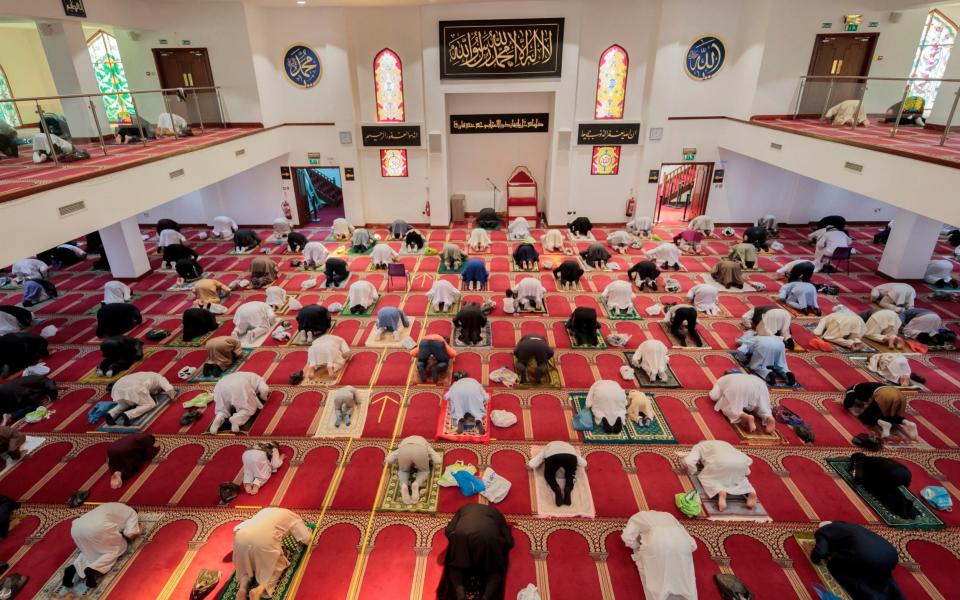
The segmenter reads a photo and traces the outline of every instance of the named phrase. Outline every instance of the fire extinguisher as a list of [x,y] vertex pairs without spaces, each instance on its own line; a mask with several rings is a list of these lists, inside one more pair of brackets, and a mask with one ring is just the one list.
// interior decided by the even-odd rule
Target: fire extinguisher
[[631,195],[627,201],[626,206],[626,217],[632,217],[635,210],[636,204],[635,197]]
[[428,199],[426,202],[424,211],[423,211],[425,216],[430,217],[431,215],[431,207],[430,202]]
[[282,211],[286,219],[292,219],[292,212],[291,207],[288,201],[284,199],[281,204]]

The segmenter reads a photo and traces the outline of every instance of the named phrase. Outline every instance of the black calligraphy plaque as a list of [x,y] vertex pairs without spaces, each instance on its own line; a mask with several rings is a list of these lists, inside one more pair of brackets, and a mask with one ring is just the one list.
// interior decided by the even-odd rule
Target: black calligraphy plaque
[[540,19],[479,20],[461,21],[440,21],[439,28],[442,58],[440,62],[440,79],[560,77],[561,73],[564,18],[547,18]]
[[486,114],[450,115],[450,134],[501,133],[549,132],[549,113],[509,113],[507,114]]
[[369,147],[421,147],[421,127],[417,125],[379,125],[371,126],[363,125],[361,129],[362,146]]
[[83,0],[62,0],[65,16],[85,18],[87,17]]
[[639,143],[640,133],[640,123],[580,123],[578,129],[578,145],[635,145]]

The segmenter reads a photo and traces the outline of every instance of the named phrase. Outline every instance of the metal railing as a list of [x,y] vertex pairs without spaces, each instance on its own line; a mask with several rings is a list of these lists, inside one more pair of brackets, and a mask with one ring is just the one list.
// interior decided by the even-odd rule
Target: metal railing
[[[960,79],[909,77],[904,78],[886,77],[828,75],[820,76],[805,75],[800,77],[797,95],[793,113],[794,119],[798,119],[805,99],[805,92],[809,92],[814,83],[827,83],[826,94],[818,114],[822,120],[833,103],[833,94],[838,84],[854,84],[859,89],[856,97],[858,101],[856,113],[850,128],[856,130],[859,118],[870,83],[893,82],[902,84],[903,91],[900,97],[899,108],[890,131],[890,137],[895,137],[900,127],[904,112],[904,106],[914,82],[938,82],[941,86],[937,98],[942,97],[944,84],[960,84]],[[954,116],[960,100],[960,85],[958,85],[954,95],[938,145],[943,146],[950,133]],[[932,108],[925,106],[925,112]]]
[[[45,123],[45,118],[51,111],[42,109],[41,102],[57,102],[64,106],[65,101],[77,100],[84,101],[85,109],[89,111],[103,155],[109,155],[107,149],[111,144],[106,143],[102,124],[105,120],[97,111],[94,99],[99,99],[102,107],[104,98],[116,97],[119,103],[125,97],[129,98],[131,106],[131,123],[113,123],[119,127],[129,128],[136,126],[141,144],[147,146],[151,138],[144,129],[144,122],[136,97],[159,93],[165,113],[177,114],[171,107],[171,98],[176,98],[176,102],[188,104],[191,98],[197,124],[201,133],[218,122],[221,129],[226,127],[220,86],[200,86],[198,87],[162,88],[147,90],[127,90],[119,92],[62,95],[54,96],[0,98],[0,105],[8,103],[31,103],[38,118],[36,127],[44,134],[54,162],[59,166],[61,162],[58,149],[51,138],[50,127]],[[200,99],[201,94],[215,95],[216,120],[205,119]],[[179,139],[182,133],[172,126],[173,137]],[[189,108],[186,119],[189,125],[191,121]],[[69,120],[65,118],[69,130]],[[16,129],[24,129],[23,124]],[[116,135],[112,131],[106,135]],[[155,134],[152,139],[158,139]]]

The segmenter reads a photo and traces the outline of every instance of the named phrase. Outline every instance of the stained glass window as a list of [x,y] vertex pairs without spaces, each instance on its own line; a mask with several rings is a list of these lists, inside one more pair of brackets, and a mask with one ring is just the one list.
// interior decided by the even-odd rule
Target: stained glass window
[[381,122],[403,122],[405,118],[403,91],[402,63],[398,55],[389,49],[384,49],[374,58],[374,78],[376,98],[376,121]]
[[[10,125],[14,127],[19,127],[22,123],[17,107],[14,102],[0,102],[0,119],[4,120]],[[0,98],[13,98],[13,93],[8,80],[2,66],[0,66]]]
[[598,71],[595,112],[595,119],[623,119],[626,85],[629,60],[626,51],[618,45],[613,45],[601,54]]
[[619,170],[620,154],[621,150],[621,146],[594,146],[591,167],[591,175],[617,175]]
[[407,149],[380,149],[381,173],[382,177],[408,177],[408,170]]
[[[87,41],[90,57],[99,86],[100,92],[106,94],[127,91],[129,88],[115,37],[104,31],[99,31]],[[131,123],[134,112],[132,100],[130,94],[103,95],[104,108],[108,119],[111,123]]]
[[[910,78],[937,79],[943,77],[957,34],[957,25],[937,10],[932,10],[928,15],[917,50]],[[921,96],[924,100],[924,117],[928,116],[932,108],[941,83],[937,81],[913,81],[909,92],[910,96]]]

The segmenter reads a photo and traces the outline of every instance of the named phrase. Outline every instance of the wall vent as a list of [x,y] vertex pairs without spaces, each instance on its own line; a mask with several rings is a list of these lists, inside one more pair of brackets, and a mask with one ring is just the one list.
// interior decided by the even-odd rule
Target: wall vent
[[770,148],[776,150],[782,150],[782,144],[774,142],[770,142]]
[[174,179],[184,175],[186,170],[182,169],[178,169],[169,173],[169,177],[170,179]]
[[245,149],[239,149],[235,151],[235,156],[237,157],[241,156],[245,154]]
[[568,130],[558,130],[557,144],[559,150],[571,150],[572,135],[572,131]]
[[847,161],[844,166],[847,169],[859,173],[863,171],[863,165],[858,164]]
[[61,217],[69,216],[69,215],[85,210],[86,206],[84,201],[80,201],[62,206],[57,209]]
[[436,154],[442,153],[442,135],[439,133],[430,132],[428,135],[428,144],[430,152]]

